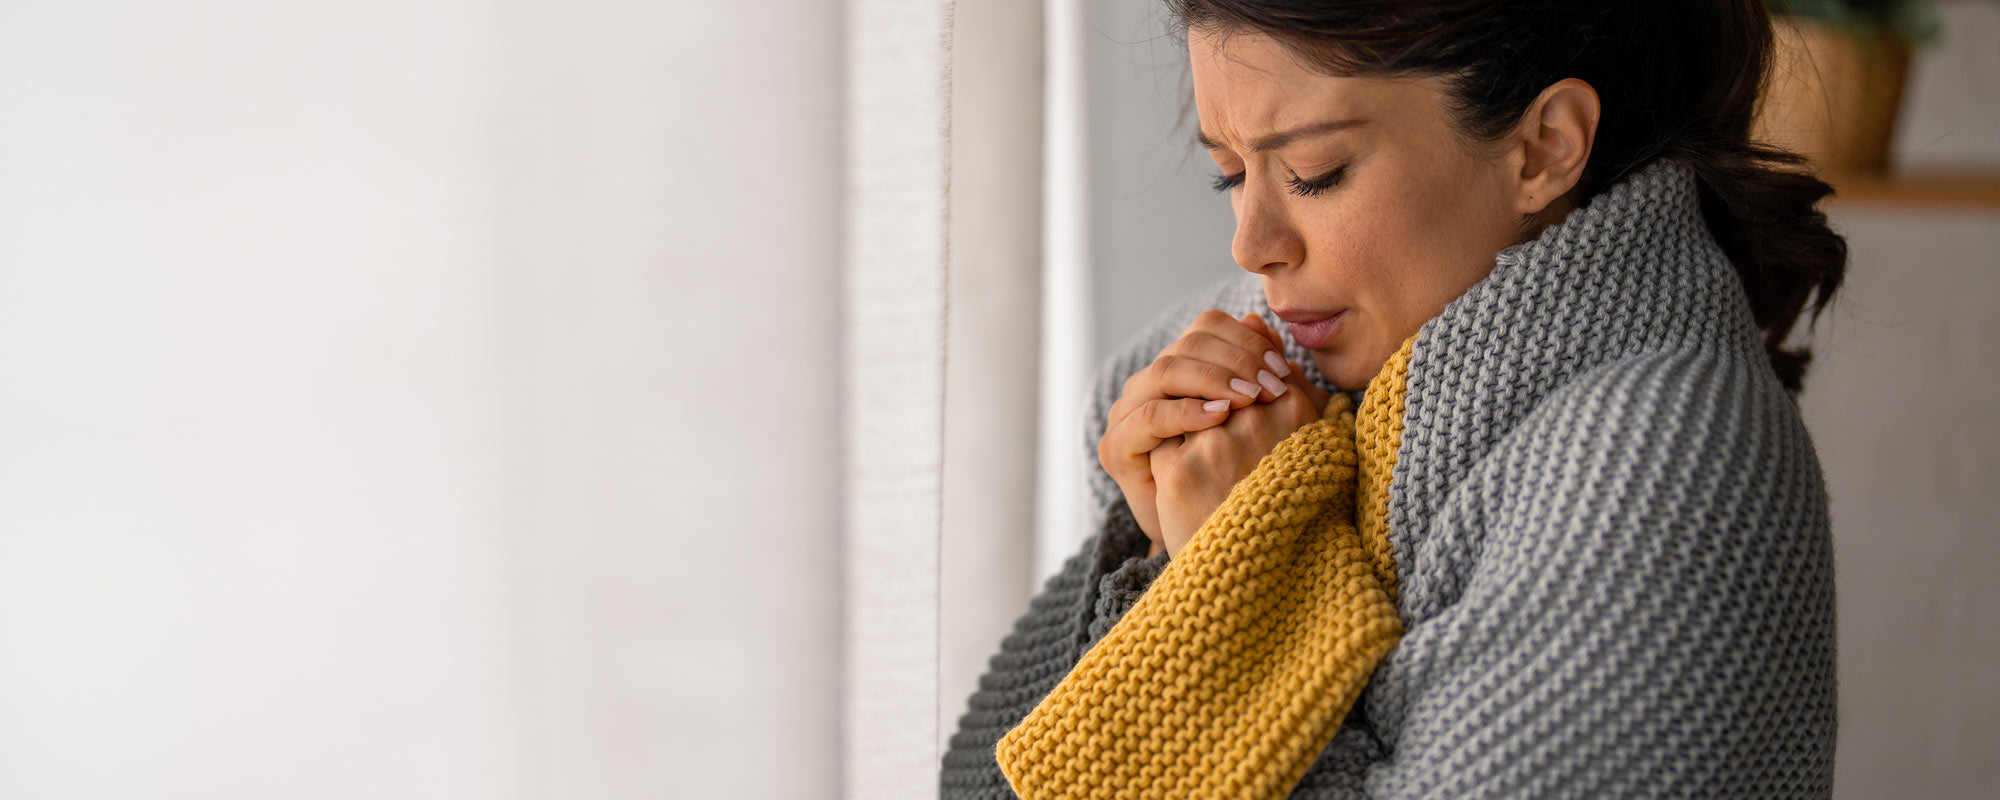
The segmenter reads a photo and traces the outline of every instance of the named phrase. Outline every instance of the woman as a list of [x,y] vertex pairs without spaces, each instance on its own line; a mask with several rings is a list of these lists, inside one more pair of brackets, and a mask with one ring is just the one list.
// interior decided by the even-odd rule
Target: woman
[[1831,189],[1798,168],[1799,159],[1748,140],[1772,36],[1762,0],[1696,3],[1365,0],[1326,5],[1252,0],[1168,0],[1177,32],[1186,34],[1200,133],[1238,220],[1231,253],[1243,271],[1169,308],[1104,366],[1089,413],[1096,531],[1040,592],[991,661],[942,763],[944,797],[1829,797],[1835,737],[1834,604],[1831,543],[1820,467],[1795,405],[1810,353],[1783,345],[1810,300],[1815,318],[1840,286],[1847,251],[1814,207]]

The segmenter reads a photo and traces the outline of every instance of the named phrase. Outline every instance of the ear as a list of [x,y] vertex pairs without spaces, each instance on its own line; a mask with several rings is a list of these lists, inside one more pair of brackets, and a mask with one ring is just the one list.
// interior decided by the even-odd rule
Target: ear
[[1601,111],[1598,95],[1590,84],[1578,78],[1565,78],[1544,89],[1523,115],[1515,134],[1515,160],[1520,164],[1516,192],[1516,212],[1523,215],[1538,215],[1565,196],[1580,180],[1588,159]]

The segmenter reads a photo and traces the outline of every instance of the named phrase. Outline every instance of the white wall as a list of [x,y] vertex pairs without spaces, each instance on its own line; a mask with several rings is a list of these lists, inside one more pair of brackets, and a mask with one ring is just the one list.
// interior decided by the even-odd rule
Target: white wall
[[0,798],[811,797],[836,793],[838,603],[834,289],[838,264],[838,6],[801,0],[751,6],[501,2],[265,4],[211,0],[166,5],[118,1],[11,4],[0,12],[0,671]]
[[503,5],[499,59],[507,93],[492,126],[499,138],[510,393],[520,402],[513,490],[525,792],[545,798],[830,797],[837,793],[839,599],[838,318],[840,175],[839,5],[815,2],[697,5],[593,0]]
[[[1845,294],[1822,319],[1802,407],[1827,474],[1838,569],[1841,702],[1837,794],[1846,798],[1910,797],[1981,798],[1992,796],[1991,755],[2000,751],[2000,695],[1991,678],[2000,654],[2000,591],[1992,578],[2000,569],[2000,497],[1991,490],[2000,469],[2000,378],[1993,370],[2000,357],[2000,210],[1835,206],[1832,220],[1850,243],[1850,264]],[[1975,3],[1943,5],[1944,41],[1919,55],[1906,93],[1894,147],[1897,162],[1911,168],[2000,167],[2000,97],[1991,78],[2000,75],[2000,5]]]
[[1847,296],[1823,317],[1802,405],[1827,477],[1836,547],[1840,664],[1840,734],[1836,786],[1840,797],[1990,798],[1990,757],[2000,750],[2000,693],[1991,680],[2000,657],[2000,590],[1993,581],[2000,564],[2000,495],[1992,491],[2000,468],[2000,424],[1991,417],[2000,404],[2000,327],[1993,319],[1999,304],[2000,213],[1872,213],[1843,214],[1838,221],[1852,247]]
[[169,5],[130,3],[11,5],[0,18],[0,457],[0,704],[0,797],[506,796],[513,788],[518,726],[507,620],[507,408],[493,259],[500,245],[488,198],[498,177],[486,118],[498,79],[473,5],[350,4],[321,10],[216,2]]
[[1163,308],[1197,286],[1240,271],[1229,251],[1235,223],[1227,198],[1210,190],[1208,176],[1216,169],[1208,155],[1191,142],[1198,126],[1184,49],[1166,35],[1163,5],[1159,0],[1088,0],[1085,6],[1088,35],[1085,42],[1088,98],[1090,252],[1095,275],[1093,287],[1093,366],[1114,351]]

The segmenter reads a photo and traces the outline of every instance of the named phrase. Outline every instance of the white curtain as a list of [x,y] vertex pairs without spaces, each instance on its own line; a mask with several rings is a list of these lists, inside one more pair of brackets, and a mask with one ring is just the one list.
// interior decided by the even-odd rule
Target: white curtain
[[1040,294],[1043,97],[1042,8],[1015,0],[959,0],[955,5],[951,76],[951,212],[942,539],[939,567],[939,735],[949,737],[987,660],[1028,602],[1035,513]]
[[842,710],[843,790],[849,798],[934,796],[938,766],[938,588],[943,459],[949,156],[951,0],[852,0],[846,7],[843,341],[844,602]]
[[1088,72],[1085,35],[1090,28],[1085,3],[1047,0],[1045,34],[1044,221],[1041,318],[1040,372],[1041,377],[1037,492],[1038,512],[1031,589],[1059,568],[1063,559],[1075,551],[1088,521],[1084,504],[1087,446],[1083,441],[1082,411],[1098,347],[1095,337],[1090,200]]

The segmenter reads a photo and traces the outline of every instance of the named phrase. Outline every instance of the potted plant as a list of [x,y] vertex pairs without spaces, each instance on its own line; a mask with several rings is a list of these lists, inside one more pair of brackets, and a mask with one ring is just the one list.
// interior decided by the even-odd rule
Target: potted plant
[[1929,4],[1920,0],[1765,0],[1774,17],[1775,37],[1772,74],[1756,122],[1758,138],[1807,155],[1818,168],[1837,173],[1885,173],[1912,50],[1936,39],[1937,21]]

